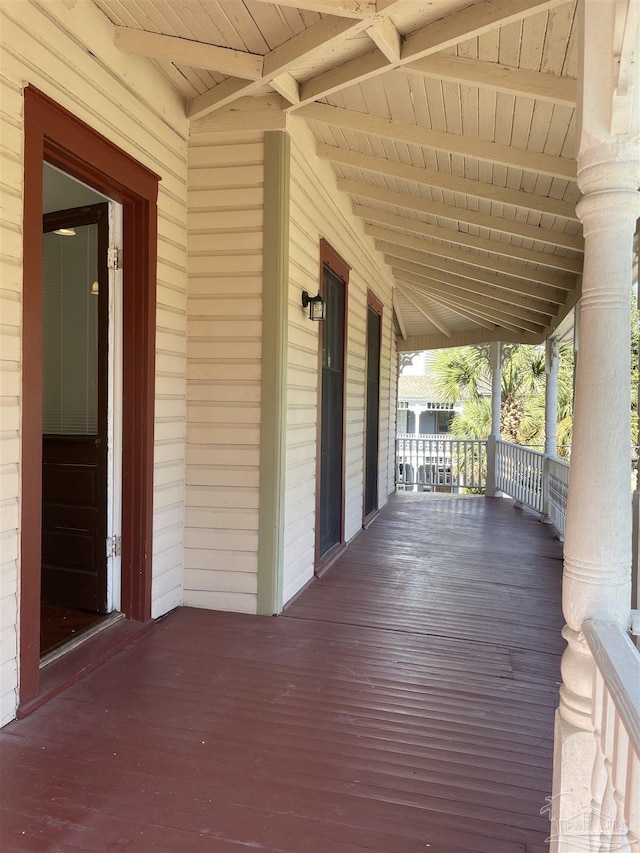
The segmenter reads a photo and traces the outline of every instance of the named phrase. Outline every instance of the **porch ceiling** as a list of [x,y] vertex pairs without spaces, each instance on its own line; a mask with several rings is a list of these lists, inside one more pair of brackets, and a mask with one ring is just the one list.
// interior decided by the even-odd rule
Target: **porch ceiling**
[[121,49],[150,56],[185,98],[187,114],[193,119],[229,108],[240,99],[278,93],[284,110],[304,118],[316,136],[318,156],[334,164],[339,189],[351,196],[354,214],[362,219],[396,285],[394,300],[402,350],[496,340],[543,341],[577,301],[584,243],[574,207],[578,197],[575,162],[577,47],[575,0],[486,0],[470,4],[465,0],[286,0],[279,4],[254,0],[181,0],[93,0],[116,27],[115,40]]

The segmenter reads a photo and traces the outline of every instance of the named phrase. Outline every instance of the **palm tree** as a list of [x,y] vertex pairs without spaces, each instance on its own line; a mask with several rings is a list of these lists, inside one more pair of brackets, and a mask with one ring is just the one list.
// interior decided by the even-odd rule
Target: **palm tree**
[[[490,431],[491,419],[490,415],[491,373],[488,354],[485,348],[475,347],[464,347],[440,351],[432,357],[431,369],[438,392],[443,398],[454,403],[465,402],[464,412],[453,419],[452,432],[457,436],[463,434],[476,438],[486,438]],[[501,433],[506,440],[528,444],[537,442],[542,431],[544,418],[540,420],[531,407],[532,400],[541,395],[544,384],[545,373],[544,352],[539,346],[520,345],[507,352],[502,374]]]

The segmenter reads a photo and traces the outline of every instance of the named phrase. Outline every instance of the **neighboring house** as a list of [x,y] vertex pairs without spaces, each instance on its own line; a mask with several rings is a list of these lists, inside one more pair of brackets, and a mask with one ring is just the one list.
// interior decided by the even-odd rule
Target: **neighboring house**
[[[397,353],[479,343],[544,343],[582,297],[567,542],[565,681],[558,720],[557,771],[575,772],[575,735],[592,737],[590,656],[582,640],[582,624],[596,615],[625,630],[629,623],[630,510],[628,496],[628,343],[619,331],[627,327],[633,238],[639,214],[637,4],[627,0],[580,0],[581,18],[574,2],[467,0],[353,2],[340,0],[172,3],[156,0],[21,0],[1,3],[0,414],[0,724],[34,706],[47,675],[39,670],[46,606],[108,618],[118,648],[157,617],[181,605],[274,615],[345,548],[393,491]],[[303,301],[322,292],[327,320],[315,323]],[[422,429],[446,425],[427,405]],[[587,758],[579,773],[591,780]],[[602,465],[601,444],[611,449]]]
[[424,435],[443,435],[449,433],[451,422],[456,413],[462,408],[441,399],[438,395],[431,377],[425,375],[421,376],[407,376],[400,374],[398,382],[398,399],[397,434]]

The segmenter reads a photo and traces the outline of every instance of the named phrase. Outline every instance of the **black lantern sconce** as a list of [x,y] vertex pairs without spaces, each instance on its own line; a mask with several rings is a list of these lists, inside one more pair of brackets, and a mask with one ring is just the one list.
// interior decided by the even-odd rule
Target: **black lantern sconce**
[[326,305],[320,293],[313,297],[309,296],[308,291],[302,291],[302,306],[304,309],[309,308],[309,318],[313,321],[321,321],[325,319],[326,313]]

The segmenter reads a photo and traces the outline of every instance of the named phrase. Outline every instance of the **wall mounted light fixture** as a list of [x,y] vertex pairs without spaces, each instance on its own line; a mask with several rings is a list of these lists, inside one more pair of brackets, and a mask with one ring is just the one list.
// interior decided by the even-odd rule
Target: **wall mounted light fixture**
[[309,308],[309,318],[313,321],[321,321],[325,319],[326,313],[326,305],[320,293],[313,297],[311,297],[307,291],[302,291],[302,306],[304,309]]

